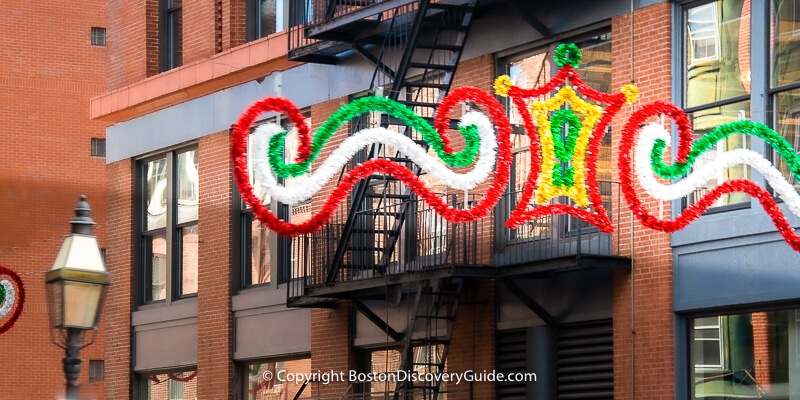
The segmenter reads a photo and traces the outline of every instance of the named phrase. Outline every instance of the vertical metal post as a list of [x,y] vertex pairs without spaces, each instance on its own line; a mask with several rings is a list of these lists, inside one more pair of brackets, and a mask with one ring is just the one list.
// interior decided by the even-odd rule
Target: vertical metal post
[[66,356],[63,360],[66,383],[66,400],[78,400],[78,379],[82,361],[79,357],[79,351],[81,347],[80,338],[81,331],[74,328],[67,329]]

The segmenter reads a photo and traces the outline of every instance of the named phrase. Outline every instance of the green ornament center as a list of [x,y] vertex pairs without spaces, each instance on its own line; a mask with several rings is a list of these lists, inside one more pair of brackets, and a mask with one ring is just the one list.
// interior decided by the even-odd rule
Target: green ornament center
[[4,285],[0,284],[0,306],[2,306],[4,304],[6,296],[6,290]]
[[[581,129],[580,120],[574,112],[570,110],[558,110],[551,115],[550,122],[550,128],[554,151],[555,160],[555,164],[553,168],[553,183],[555,186],[570,187],[574,185],[574,168],[569,164],[574,154],[575,148]],[[567,129],[566,136],[564,133],[564,127],[566,125]]]

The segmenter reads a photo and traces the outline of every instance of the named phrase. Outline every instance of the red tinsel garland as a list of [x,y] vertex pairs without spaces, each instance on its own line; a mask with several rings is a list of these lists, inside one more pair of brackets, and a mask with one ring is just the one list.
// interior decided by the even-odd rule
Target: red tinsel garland
[[22,312],[25,301],[25,291],[23,283],[19,275],[12,270],[4,266],[0,266],[0,276],[7,275],[15,283],[16,289],[15,308],[8,320],[0,326],[0,335],[12,328]]
[[670,103],[657,101],[645,105],[631,116],[623,129],[618,166],[622,190],[627,203],[634,214],[646,227],[666,232],[674,232],[682,229],[699,217],[723,195],[736,192],[744,192],[758,199],[787,243],[795,250],[800,252],[800,238],[788,222],[770,193],[753,182],[743,179],[738,179],[727,181],[715,187],[693,204],[689,205],[683,212],[674,219],[660,219],[652,216],[637,195],[633,180],[631,152],[640,126],[650,117],[662,114],[669,116],[678,126],[680,140],[677,150],[677,162],[685,162],[693,146],[692,128],[683,110]]
[[[567,214],[584,220],[592,224],[602,231],[609,233],[615,230],[608,217],[604,208],[596,177],[597,161],[601,144],[607,127],[613,117],[626,102],[625,94],[621,93],[612,94],[596,91],[583,82],[580,76],[571,65],[565,65],[550,82],[538,88],[526,89],[510,86],[508,93],[521,115],[530,140],[531,168],[522,196],[506,222],[506,227],[513,229],[517,228],[525,222],[545,215],[556,214]],[[530,209],[529,204],[535,192],[541,163],[538,133],[524,101],[529,98],[535,98],[551,92],[568,80],[583,95],[593,100],[609,104],[594,129],[587,152],[585,164],[586,172],[586,184],[590,201],[594,212],[590,212],[577,207],[561,204],[551,204]]]
[[400,180],[426,202],[439,214],[451,222],[465,222],[475,220],[488,214],[501,197],[509,180],[511,160],[511,145],[510,140],[511,126],[503,107],[493,96],[479,89],[468,87],[454,89],[441,103],[435,121],[436,129],[442,139],[446,151],[453,152],[449,144],[448,127],[451,112],[458,103],[472,101],[482,106],[489,112],[498,130],[498,140],[499,148],[496,173],[485,196],[474,207],[467,209],[457,209],[444,202],[432,191],[411,171],[403,165],[386,159],[377,159],[369,160],[357,166],[345,175],[319,210],[307,221],[297,224],[282,221],[269,211],[254,193],[247,170],[246,148],[247,138],[253,122],[257,116],[265,112],[274,111],[287,113],[298,128],[301,142],[308,149],[300,152],[305,158],[298,156],[296,161],[304,161],[310,153],[311,138],[304,121],[294,118],[299,112],[295,106],[287,100],[278,98],[269,98],[256,103],[247,110],[234,126],[231,151],[234,168],[234,175],[243,199],[253,210],[255,216],[270,229],[282,235],[294,235],[310,233],[320,228],[330,217],[358,181],[376,173],[389,174]]

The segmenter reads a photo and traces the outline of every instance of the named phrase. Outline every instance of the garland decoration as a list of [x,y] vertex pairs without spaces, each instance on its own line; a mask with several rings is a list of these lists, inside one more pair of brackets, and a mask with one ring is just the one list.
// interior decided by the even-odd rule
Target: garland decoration
[[[11,279],[0,279],[0,334],[4,333],[13,327],[23,310],[25,299],[25,291],[23,283],[20,277],[12,270],[4,266],[0,266],[0,276],[6,276]],[[1,321],[8,316],[10,316],[3,322]]]
[[[511,126],[505,110],[491,94],[475,88],[466,87],[454,90],[441,101],[433,126],[402,104],[386,98],[362,97],[340,108],[312,134],[298,108],[286,99],[268,98],[251,105],[234,125],[231,149],[235,178],[242,197],[262,223],[283,236],[311,233],[325,224],[358,181],[378,173],[396,177],[444,219],[455,223],[473,221],[487,215],[502,196],[510,180],[511,152]],[[698,158],[735,133],[760,137],[782,157],[795,179],[800,182],[800,156],[782,136],[764,125],[750,121],[736,121],[721,125],[695,142],[691,124],[681,108],[666,102],[651,102],[632,114],[623,128],[617,168],[624,198],[635,216],[647,227],[666,232],[680,231],[726,194],[740,191],[758,199],[787,243],[800,253],[800,239],[769,192],[748,179],[733,179],[717,185],[674,219],[661,219],[650,214],[636,191],[634,177],[648,195],[660,201],[678,200],[705,186],[732,165],[747,165],[761,173],[793,214],[800,216],[800,194],[779,170],[761,154],[745,148],[719,152],[711,162],[696,167]],[[509,98],[520,114],[530,142],[530,169],[524,190],[504,226],[515,230],[526,222],[547,215],[564,214],[579,218],[607,233],[615,231],[604,207],[597,180],[597,165],[601,144],[612,119],[623,105],[638,101],[638,87],[626,84],[616,93],[603,93],[588,87],[576,71],[583,56],[575,44],[560,44],[555,52],[555,62],[560,68],[555,77],[540,87],[525,89],[514,85],[509,76],[499,76],[492,87],[498,96]],[[484,196],[470,208],[458,209],[446,203],[407,166],[384,157],[367,160],[343,175],[318,212],[305,222],[295,224],[281,220],[266,207],[255,192],[269,194],[272,199],[290,205],[306,201],[319,192],[361,150],[376,143],[395,148],[426,173],[452,189],[470,191],[489,181]],[[363,129],[334,146],[330,144],[332,136],[353,118],[369,112],[379,112],[400,119],[420,135],[433,154],[411,138],[383,127]],[[251,154],[246,153],[251,127],[258,116],[269,111],[286,114],[297,129],[300,142],[294,160],[285,159],[286,131],[274,122],[259,126],[252,134]],[[9,313],[16,299],[18,304],[11,318],[0,330],[9,329],[21,311],[25,292],[17,276],[16,288],[8,281],[0,281],[0,318]],[[458,104],[467,102],[477,104],[490,115],[470,110],[461,117],[458,129],[465,145],[462,151],[454,151],[449,134],[450,115]],[[657,114],[669,116],[678,128],[677,158],[668,166],[664,162],[666,148],[672,146],[670,131],[657,124],[644,124]],[[306,177],[290,189],[278,183],[280,178]],[[554,197],[567,196],[576,204],[551,204]],[[328,145],[329,156],[310,170]],[[248,169],[248,157],[253,169],[253,184]],[[471,167],[468,172],[456,172],[454,168]]]
[[[615,230],[604,208],[596,177],[596,171],[599,152],[603,137],[613,117],[624,104],[636,102],[639,90],[633,85],[624,85],[617,94],[600,93],[584,83],[576,70],[581,59],[581,52],[575,44],[560,44],[555,53],[556,62],[561,68],[555,77],[545,85],[531,89],[523,89],[512,84],[510,77],[502,76],[495,79],[494,88],[497,95],[510,98],[520,114],[530,142],[530,172],[523,193],[505,225],[514,230],[527,221],[551,214],[567,214],[591,223],[603,232],[611,233]],[[576,206],[564,204],[548,204],[556,196],[567,196],[575,202]],[[525,101],[546,95],[557,90],[554,96],[544,101],[534,101],[528,106]],[[577,95],[576,91],[595,102],[609,104],[604,108],[590,104]],[[578,125],[567,113],[583,117],[578,131]],[[569,126],[566,138],[563,138],[562,122]],[[568,104],[569,108],[561,108]]]
[[[372,97],[355,100],[336,112],[320,128],[312,139],[304,119],[294,117],[301,114],[289,100],[269,98],[256,103],[247,110],[234,126],[231,150],[236,181],[243,198],[261,222],[281,235],[293,235],[313,232],[325,223],[359,180],[377,173],[391,175],[400,180],[446,219],[452,222],[472,221],[487,215],[501,197],[509,179],[511,162],[510,123],[502,106],[492,95],[478,89],[466,87],[454,90],[443,99],[435,119],[435,129],[405,106],[392,100]],[[427,172],[449,186],[462,190],[472,189],[492,175],[492,181],[484,197],[471,208],[458,210],[441,199],[405,165],[383,158],[369,160],[357,166],[343,176],[319,212],[303,223],[293,224],[281,220],[271,213],[254,193],[247,168],[247,142],[251,126],[258,115],[271,111],[288,114],[298,129],[301,149],[293,164],[285,164],[283,152],[285,135],[276,124],[267,124],[256,129],[253,139],[252,159],[256,184],[273,198],[288,204],[294,204],[312,196],[360,149],[373,143],[382,143],[399,149]],[[445,165],[428,156],[426,151],[408,138],[382,128],[366,129],[352,136],[339,145],[314,173],[302,184],[289,190],[279,185],[276,178],[299,176],[309,172],[309,167],[337,129],[353,117],[372,111],[379,111],[401,119],[418,132]],[[497,136],[487,116],[473,112],[463,115],[460,125],[460,131],[466,143],[465,149],[458,153],[452,149],[448,133],[450,114],[459,103],[472,101],[487,110],[498,130]],[[460,174],[446,167],[462,167],[473,165],[471,172]]]
[[[712,189],[674,219],[660,219],[652,216],[638,197],[633,182],[632,163],[635,159],[636,174],[642,187],[648,195],[660,200],[674,200],[688,195],[711,180],[721,171],[734,165],[744,164],[749,165],[760,172],[793,214],[800,216],[800,195],[782,174],[762,155],[747,149],[738,149],[722,152],[711,162],[689,173],[698,156],[710,150],[719,141],[735,133],[751,135],[762,138],[776,150],[787,164],[795,177],[800,179],[800,158],[792,149],[791,145],[776,132],[761,124],[750,121],[736,121],[719,126],[696,142],[693,139],[691,124],[683,111],[675,105],[663,102],[653,102],[645,105],[631,116],[623,129],[620,147],[619,170],[622,189],[625,199],[634,214],[647,227],[666,232],[674,232],[683,228],[696,219],[723,195],[736,192],[744,192],[758,199],[787,243],[795,250],[800,252],[800,238],[791,226],[770,193],[753,182],[745,179],[737,179],[726,181]],[[680,139],[677,150],[677,158],[671,167],[663,163],[664,149],[672,143],[669,132],[659,125],[651,124],[639,129],[648,118],[662,114],[671,118],[677,125]],[[656,176],[666,179],[683,179],[670,185],[665,185],[657,181]]]

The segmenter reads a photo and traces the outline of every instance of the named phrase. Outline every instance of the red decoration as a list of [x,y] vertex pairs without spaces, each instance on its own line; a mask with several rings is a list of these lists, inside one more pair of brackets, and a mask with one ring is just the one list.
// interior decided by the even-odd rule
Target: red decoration
[[11,278],[16,287],[15,297],[15,308],[11,315],[0,327],[0,335],[12,328],[22,312],[25,301],[25,291],[23,283],[19,275],[12,270],[4,266],[0,266],[0,276],[5,275]]
[[637,195],[633,180],[631,151],[640,126],[650,117],[662,114],[669,116],[677,125],[680,139],[677,151],[677,162],[685,162],[693,146],[692,128],[683,110],[670,103],[657,101],[647,104],[633,114],[623,129],[618,166],[622,190],[627,203],[642,224],[653,229],[671,233],[684,228],[714,204],[723,195],[736,192],[744,192],[758,199],[787,243],[795,250],[800,252],[800,238],[788,222],[770,193],[751,181],[740,179],[727,181],[717,186],[703,196],[695,203],[690,205],[674,219],[659,219],[650,214]]
[[[525,89],[514,86],[509,87],[508,95],[514,102],[523,119],[530,142],[531,165],[529,175],[522,195],[506,223],[506,227],[513,229],[517,228],[525,222],[545,215],[556,214],[567,214],[584,220],[594,225],[603,232],[613,232],[614,228],[605,211],[597,183],[596,170],[600,146],[607,127],[613,117],[627,101],[624,93],[610,94],[596,91],[583,82],[576,70],[570,65],[565,65],[552,80],[543,86],[531,89]],[[586,172],[586,184],[590,201],[594,212],[563,204],[551,204],[530,209],[528,208],[535,191],[541,164],[540,146],[536,127],[526,106],[525,99],[536,98],[551,92],[568,80],[583,95],[595,101],[609,104],[595,127],[588,147],[585,166]]]
[[443,201],[420,180],[415,174],[402,164],[384,159],[371,159],[357,166],[345,175],[319,210],[309,220],[299,224],[287,223],[274,216],[254,194],[247,171],[246,146],[248,135],[253,122],[257,116],[266,112],[275,111],[288,114],[299,131],[301,146],[296,162],[305,161],[309,156],[311,139],[308,128],[296,107],[289,101],[278,98],[268,98],[252,105],[234,125],[231,152],[234,165],[234,173],[237,184],[244,200],[252,209],[257,218],[270,229],[282,235],[293,235],[309,233],[319,229],[330,217],[358,181],[376,173],[389,174],[400,180],[446,219],[452,222],[465,222],[475,220],[487,215],[500,199],[509,180],[511,160],[511,145],[510,141],[511,125],[501,104],[492,96],[484,91],[475,88],[463,87],[454,90],[444,98],[436,115],[435,125],[447,152],[454,152],[449,144],[448,125],[450,114],[456,105],[462,102],[471,101],[483,106],[489,113],[498,129],[498,140],[499,148],[496,173],[485,196],[474,207],[467,209],[456,209]]

